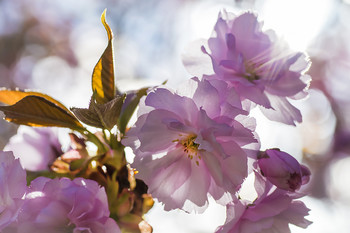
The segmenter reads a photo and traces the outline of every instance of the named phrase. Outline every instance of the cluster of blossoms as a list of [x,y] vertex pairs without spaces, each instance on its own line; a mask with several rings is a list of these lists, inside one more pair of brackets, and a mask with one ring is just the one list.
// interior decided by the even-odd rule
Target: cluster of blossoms
[[[184,57],[184,65],[194,77],[175,91],[165,86],[122,94],[115,90],[110,69],[107,73],[104,67],[111,67],[107,58],[112,57],[111,30],[103,20],[109,39],[109,45],[95,68],[93,76],[93,95],[88,109],[72,109],[76,118],[66,108],[49,97],[36,93],[27,96],[11,106],[1,108],[9,120],[29,125],[53,126],[53,122],[62,127],[69,127],[85,134],[99,148],[96,156],[89,155],[84,140],[71,133],[72,146],[63,151],[56,130],[20,128],[19,134],[13,137],[4,149],[13,151],[18,159],[10,152],[0,152],[0,231],[5,233],[44,232],[67,232],[116,233],[127,227],[127,232],[151,232],[140,217],[154,204],[147,204],[148,194],[164,204],[165,210],[181,209],[187,212],[202,213],[207,209],[209,197],[227,208],[227,218],[225,224],[217,228],[216,233],[245,233],[290,232],[289,223],[305,228],[312,222],[305,219],[309,210],[299,199],[306,194],[301,189],[310,179],[310,171],[289,154],[278,149],[260,150],[259,136],[255,131],[256,121],[249,113],[257,105],[267,118],[291,125],[301,121],[301,112],[290,103],[288,99],[299,99],[305,97],[310,78],[304,74],[310,64],[305,54],[294,52],[271,31],[264,32],[255,14],[249,12],[236,16],[223,10],[219,15],[212,37],[205,41],[199,41],[193,45],[197,52]],[[23,103],[49,106],[53,114],[49,120],[39,121],[35,118],[27,120],[13,113],[21,112]],[[255,176],[255,189],[258,197],[253,201],[245,200],[240,194],[241,188],[249,174]],[[30,186],[26,184],[26,172],[23,168],[29,171],[48,173],[47,177],[56,173],[55,179],[39,176],[30,178]],[[127,130],[126,125],[139,100],[136,125]],[[77,119],[84,123],[102,129],[104,134],[94,135],[85,129]],[[131,147],[135,155],[134,160],[130,165],[125,161],[124,146]],[[37,113],[25,110],[31,117]],[[31,157],[24,157],[26,153],[35,154]],[[113,135],[115,125],[119,131]],[[131,221],[123,225],[125,218]],[[139,224],[136,228],[130,222]],[[57,174],[68,177],[59,178]]]
[[[199,41],[194,46],[198,49],[197,53],[186,54],[184,64],[195,77],[176,91],[161,86],[151,91],[140,104],[137,123],[128,132],[122,143],[134,149],[135,157],[132,166],[138,170],[137,177],[145,181],[149,188],[148,192],[164,204],[165,210],[178,208],[188,212],[203,212],[208,206],[208,197],[212,197],[219,203],[227,206],[227,219],[225,225],[218,228],[217,232],[243,233],[264,232],[289,232],[289,223],[305,228],[311,223],[303,218],[308,214],[308,210],[302,202],[294,200],[304,195],[299,191],[301,186],[308,182],[311,172],[290,155],[277,149],[260,151],[258,136],[255,132],[255,120],[249,117],[250,110],[257,105],[269,119],[292,125],[301,121],[300,111],[291,104],[288,99],[298,99],[305,97],[309,79],[303,72],[309,68],[309,62],[305,54],[293,52],[271,32],[262,32],[262,23],[258,22],[256,15],[250,12],[236,16],[223,10],[219,15],[212,37],[207,42]],[[255,201],[249,202],[241,199],[239,191],[245,179],[252,171],[256,178],[255,188],[258,195]],[[209,70],[208,66],[212,68],[213,73],[202,72]],[[211,57],[206,60],[203,56]]]
[[5,233],[48,232],[56,233],[69,232],[90,232],[113,233],[121,232],[117,224],[113,219],[109,217],[110,213],[108,206],[107,197],[104,188],[93,180],[78,178],[71,180],[67,178],[56,179],[51,179],[44,177],[39,177],[33,180],[29,186],[26,185],[26,173],[20,164],[19,159],[15,159],[12,152],[0,152],[1,195],[0,214],[0,231]]

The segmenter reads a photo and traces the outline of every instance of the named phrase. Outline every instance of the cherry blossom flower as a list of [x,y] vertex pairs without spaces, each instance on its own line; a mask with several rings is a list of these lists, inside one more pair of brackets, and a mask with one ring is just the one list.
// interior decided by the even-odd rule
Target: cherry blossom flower
[[26,175],[25,171],[20,164],[19,159],[15,159],[12,152],[6,151],[8,152],[0,152],[0,231],[5,227],[16,219],[20,209],[23,203],[22,199],[25,193],[26,189]]
[[197,84],[195,91],[185,91],[191,98],[177,94],[165,88],[160,87],[148,94],[138,112],[138,119],[134,127],[129,130],[122,143],[132,148],[136,156],[132,165],[138,172],[135,177],[142,179],[148,186],[148,192],[164,204],[165,210],[179,208],[189,212],[194,211],[201,212],[206,209],[208,202],[208,195],[213,197],[218,202],[224,205],[231,201],[233,197],[228,193],[235,193],[247,175],[247,155],[243,146],[256,142],[251,131],[238,122],[230,119],[230,125],[219,117],[221,112],[220,96],[216,89],[207,82]]
[[58,137],[58,129],[53,127],[48,128],[42,127],[36,128],[25,126],[20,126],[17,132],[17,134],[10,138],[9,143],[5,146],[4,151],[13,151],[15,157],[19,157],[22,165],[26,170],[35,171],[47,170],[52,162],[59,156],[63,153],[61,148],[61,144]]
[[[200,80],[196,77],[193,77],[186,82],[178,88],[177,93],[184,96],[195,99],[196,105],[205,108],[206,112],[210,118],[218,122],[225,122],[230,124],[231,120],[241,114],[246,115],[249,113],[243,109],[242,104],[240,99],[235,90],[230,88],[226,82],[219,80],[211,80],[210,82],[207,80]],[[254,123],[253,130],[255,129],[255,121]]]
[[217,229],[215,233],[272,233],[270,232],[279,233],[290,233],[289,224],[292,224],[304,228],[305,228],[312,223],[304,218],[304,217],[308,215],[309,210],[302,201],[294,199],[301,197],[284,190],[279,189],[274,186],[257,173],[255,173],[256,175],[255,187],[259,197],[252,203],[245,200],[239,200],[235,203],[233,202],[227,205],[227,218],[225,224]]
[[24,204],[16,222],[15,222],[4,230],[4,233],[25,233],[29,232],[48,233],[59,233],[66,232],[83,233],[87,232],[94,233],[117,233],[121,232],[115,221],[109,217],[109,213],[107,198],[104,188],[100,187],[97,182],[81,178],[76,178],[73,181],[67,178],[55,179],[52,180],[44,177],[39,177],[32,181],[25,198]]
[[278,188],[291,191],[294,191],[300,188],[302,184],[306,184],[309,180],[311,173],[307,167],[301,164],[293,157],[287,153],[276,149],[270,149],[261,153],[257,162],[263,176],[273,184],[277,186]]
[[[307,93],[305,91],[308,86],[309,77],[303,73],[309,68],[310,63],[307,56],[303,53],[299,52],[294,52],[287,46],[286,42],[278,38],[273,31],[262,31],[262,23],[257,20],[257,16],[249,11],[236,17],[234,14],[224,11],[219,14],[218,19],[214,28],[213,36],[207,42],[207,48],[204,47],[205,42],[199,41],[193,46],[198,48],[199,53],[198,42],[201,46],[202,54],[191,54],[184,56],[184,64],[188,69],[191,74],[199,76],[209,80],[213,80],[217,79],[224,80],[235,89],[243,102],[246,109],[252,107],[246,102],[251,102],[259,105],[261,110],[269,119],[293,125],[297,122],[301,122],[302,118],[299,110],[294,107],[289,101],[289,99],[299,99],[305,97]],[[214,74],[200,72],[209,72],[204,67],[208,66],[208,61],[200,57],[206,54],[210,55],[211,63]]]

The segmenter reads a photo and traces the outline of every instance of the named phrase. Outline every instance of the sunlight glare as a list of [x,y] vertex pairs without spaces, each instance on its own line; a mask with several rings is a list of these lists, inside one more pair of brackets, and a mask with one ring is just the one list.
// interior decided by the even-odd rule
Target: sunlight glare
[[297,50],[305,50],[310,43],[320,31],[331,13],[332,4],[333,2],[329,0],[288,0],[284,1],[278,0],[265,1],[260,18],[264,20],[264,25],[265,29],[274,29],[278,35],[283,36],[285,40],[287,40],[291,48]]

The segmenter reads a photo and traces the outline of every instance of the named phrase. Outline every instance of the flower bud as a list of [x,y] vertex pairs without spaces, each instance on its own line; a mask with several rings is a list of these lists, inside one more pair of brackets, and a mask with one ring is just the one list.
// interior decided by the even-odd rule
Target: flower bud
[[122,217],[129,213],[132,210],[134,203],[135,196],[133,192],[130,191],[125,188],[118,196],[118,199],[116,203],[116,213],[118,217]]
[[302,184],[306,184],[309,180],[310,173],[309,169],[305,166],[301,165],[296,159],[287,153],[279,150],[280,149],[269,149],[259,155],[257,162],[263,176],[265,176],[267,180],[281,189],[292,191],[299,189]]

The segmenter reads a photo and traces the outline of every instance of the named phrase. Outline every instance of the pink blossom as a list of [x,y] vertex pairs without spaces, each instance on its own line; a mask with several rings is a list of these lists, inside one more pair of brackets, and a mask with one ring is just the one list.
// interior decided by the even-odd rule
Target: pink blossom
[[22,168],[18,159],[15,159],[12,152],[2,152],[1,150],[0,155],[0,231],[5,227],[16,219],[21,206],[23,203],[22,197],[24,196],[26,188],[26,171]]
[[132,148],[136,156],[132,165],[138,172],[136,177],[142,179],[148,186],[148,192],[164,204],[166,210],[180,208],[186,211],[196,211],[201,212],[206,209],[209,195],[222,204],[226,204],[233,199],[229,193],[235,193],[247,175],[247,155],[243,146],[256,142],[251,131],[236,121],[229,119],[230,125],[226,124],[224,120],[220,118],[221,111],[220,96],[216,89],[207,82],[203,83],[197,83],[192,91],[185,91],[191,98],[177,94],[165,88],[157,88],[149,94],[141,105],[137,122],[128,132],[122,143]]
[[[309,77],[303,73],[308,69],[310,63],[307,56],[300,52],[294,52],[290,50],[285,41],[278,39],[273,31],[262,31],[262,23],[257,20],[257,16],[253,13],[249,12],[236,16],[223,10],[219,15],[212,37],[207,42],[207,48],[201,46],[202,55],[190,54],[184,57],[184,64],[192,74],[211,80],[219,79],[224,80],[235,89],[243,102],[251,101],[256,104],[260,105],[262,111],[269,119],[293,125],[297,122],[301,122],[302,118],[299,110],[294,107],[289,101],[289,99],[300,99],[306,95],[305,89],[308,87]],[[200,72],[208,72],[208,69],[203,68],[199,68],[207,65],[206,60],[202,59],[203,53],[208,54],[211,59],[211,63],[214,74]],[[247,108],[249,108],[247,104],[243,104]],[[204,45],[202,40],[199,44]]]
[[244,200],[239,200],[235,203],[233,202],[227,205],[227,218],[225,224],[217,229],[215,233],[272,233],[270,232],[279,233],[290,233],[289,224],[292,224],[304,228],[305,228],[312,223],[304,218],[304,217],[308,215],[309,209],[305,206],[303,202],[299,200],[294,199],[299,197],[292,195],[288,192],[277,188],[267,181],[260,175],[256,173],[255,187],[259,197],[252,203]]
[[5,146],[4,150],[13,151],[14,155],[19,158],[22,165],[26,170],[34,171],[47,170],[52,162],[59,156],[63,153],[61,149],[61,144],[58,138],[58,128],[43,128],[45,127],[36,128],[25,126],[20,126],[18,129],[17,134],[10,138],[9,143]]
[[107,198],[104,188],[100,187],[97,182],[91,180],[79,178],[74,179],[73,181],[67,178],[55,179],[52,180],[44,177],[39,177],[32,181],[25,198],[25,202],[16,222],[5,229],[4,233],[25,233],[30,232],[45,233],[49,232],[54,233],[70,232],[77,233],[117,233],[121,232],[115,221],[109,217],[109,213]]
[[307,183],[309,179],[311,173],[307,167],[302,165],[293,157],[287,153],[276,149],[270,149],[261,153],[257,162],[263,176],[273,184],[282,189],[292,191],[299,189],[301,185]]
[[[194,99],[196,105],[204,108],[208,116],[218,122],[225,122],[229,124],[232,119],[241,114],[247,115],[249,113],[242,109],[242,104],[240,99],[235,90],[230,88],[226,82],[219,80],[211,80],[210,82],[207,80],[199,80],[197,77],[193,77],[178,88],[177,93],[184,96]],[[253,128],[255,129],[255,125]]]

